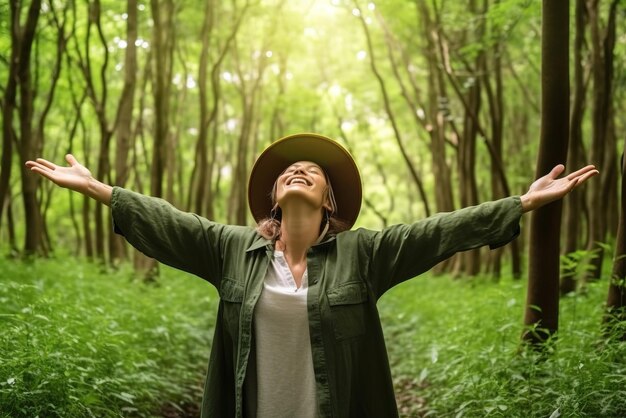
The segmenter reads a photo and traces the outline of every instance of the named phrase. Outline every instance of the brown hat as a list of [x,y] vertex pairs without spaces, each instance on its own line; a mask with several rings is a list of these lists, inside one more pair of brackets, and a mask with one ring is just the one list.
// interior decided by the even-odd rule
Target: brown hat
[[360,211],[362,196],[362,188],[360,175],[357,167],[352,157],[346,149],[330,138],[318,134],[302,133],[284,137],[270,144],[258,157],[251,171],[248,186],[248,197],[250,209],[254,218],[257,222],[270,216],[270,212],[272,208],[271,193],[275,182],[280,174],[290,165],[298,161],[311,161],[323,168],[330,180],[337,205],[336,216],[345,222],[351,227],[355,222]]

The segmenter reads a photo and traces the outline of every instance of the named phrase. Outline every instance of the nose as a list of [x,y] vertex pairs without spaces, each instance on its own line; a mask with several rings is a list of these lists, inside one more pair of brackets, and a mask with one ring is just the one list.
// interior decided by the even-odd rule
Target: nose
[[296,167],[292,173],[291,174],[291,175],[295,175],[297,174],[302,175],[306,175],[304,168],[300,167]]

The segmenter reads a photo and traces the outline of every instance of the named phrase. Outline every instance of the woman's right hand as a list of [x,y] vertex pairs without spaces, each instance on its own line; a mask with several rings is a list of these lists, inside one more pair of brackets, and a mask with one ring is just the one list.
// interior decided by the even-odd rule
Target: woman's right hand
[[26,166],[31,170],[50,180],[59,186],[83,193],[87,191],[89,187],[89,182],[92,178],[91,172],[77,161],[73,155],[69,154],[65,157],[70,166],[68,167],[62,167],[42,158],[38,158],[34,161],[27,161]]
[[59,166],[42,158],[38,158],[34,161],[27,161],[26,166],[32,171],[48,179],[59,186],[84,194],[97,200],[109,206],[111,198],[111,187],[100,182],[94,179],[89,169],[80,164],[73,155],[67,154],[65,159],[71,165],[68,167]]

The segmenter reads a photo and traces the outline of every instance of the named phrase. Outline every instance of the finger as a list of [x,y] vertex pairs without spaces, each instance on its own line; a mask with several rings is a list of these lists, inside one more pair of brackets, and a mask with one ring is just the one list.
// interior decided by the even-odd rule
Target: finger
[[575,178],[585,174],[591,171],[597,171],[594,165],[588,165],[576,171],[569,174],[566,178],[569,180],[574,180]]
[[31,168],[31,172],[32,171],[39,174],[44,177],[45,177],[54,182],[55,180],[55,175],[54,171],[50,170],[45,167],[39,166],[34,166]]
[[576,179],[575,184],[577,186],[583,183],[589,179],[590,178],[600,173],[599,172],[599,171],[594,169],[580,176]]
[[549,176],[550,177],[554,179],[555,179],[563,172],[565,168],[563,164],[558,164],[550,171]]
[[52,170],[55,170],[57,166],[57,165],[49,161],[42,158],[38,158],[37,157],[36,162]]
[[77,164],[79,164],[78,163],[75,157],[71,154],[67,154],[65,157],[66,161],[71,165],[69,166],[73,166]]
[[36,167],[44,171],[48,170],[48,171],[52,170],[50,168],[44,165],[37,161],[27,161],[25,164],[27,168],[30,168],[31,170]]

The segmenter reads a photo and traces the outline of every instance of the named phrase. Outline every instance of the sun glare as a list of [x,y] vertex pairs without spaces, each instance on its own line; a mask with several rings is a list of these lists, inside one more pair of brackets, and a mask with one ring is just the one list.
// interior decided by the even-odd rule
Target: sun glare
[[333,84],[329,89],[329,93],[332,97],[336,97],[340,96],[342,92],[342,87],[337,84]]

